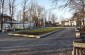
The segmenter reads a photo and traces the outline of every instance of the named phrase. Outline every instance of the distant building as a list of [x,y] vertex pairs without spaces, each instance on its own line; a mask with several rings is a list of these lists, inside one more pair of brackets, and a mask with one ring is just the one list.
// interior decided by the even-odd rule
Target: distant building
[[12,18],[9,16],[5,14],[0,14],[0,31],[2,28],[3,33],[5,28],[6,29],[7,26],[10,26],[10,24],[4,22],[11,21]]
[[60,22],[61,26],[76,26],[77,25],[76,20],[72,20],[68,19],[70,20],[62,21]]
[[[5,14],[1,15],[3,14],[0,14],[0,31],[1,29],[2,28],[2,32],[4,32],[5,30],[14,29],[12,28],[18,29],[23,29],[23,22],[18,21],[11,18],[11,17]],[[26,22],[24,23],[25,27],[25,28],[34,27],[34,23],[33,22],[29,23],[31,22]],[[12,21],[10,20],[12,19]],[[2,24],[3,22],[3,26]],[[12,23],[12,27],[11,26]],[[1,27],[1,26],[2,26],[2,27]]]
[[5,14],[1,15],[3,14],[0,14],[0,23],[3,21],[11,21],[11,17]]

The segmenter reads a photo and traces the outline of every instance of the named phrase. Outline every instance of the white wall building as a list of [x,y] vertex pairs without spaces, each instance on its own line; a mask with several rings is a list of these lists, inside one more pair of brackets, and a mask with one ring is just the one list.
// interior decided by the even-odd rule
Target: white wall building
[[[21,22],[14,21],[12,27],[12,28],[19,29],[23,29],[23,23]],[[4,22],[3,27],[3,29],[11,29],[10,21],[8,22]],[[33,28],[34,27],[34,23],[24,23],[24,25],[26,29],[29,28]]]
[[75,20],[68,20],[66,21],[61,21],[61,25],[64,26],[76,26],[77,24]]

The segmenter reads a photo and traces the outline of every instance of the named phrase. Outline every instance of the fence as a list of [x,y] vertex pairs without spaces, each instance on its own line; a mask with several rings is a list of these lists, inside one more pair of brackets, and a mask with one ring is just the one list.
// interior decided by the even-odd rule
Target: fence
[[80,39],[79,39],[73,42],[73,55],[85,55],[85,42]]

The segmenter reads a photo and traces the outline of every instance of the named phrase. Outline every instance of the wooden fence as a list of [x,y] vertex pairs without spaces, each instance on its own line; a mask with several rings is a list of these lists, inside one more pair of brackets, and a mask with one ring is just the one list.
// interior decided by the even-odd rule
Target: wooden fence
[[76,40],[73,42],[73,55],[85,55],[85,42],[80,39]]

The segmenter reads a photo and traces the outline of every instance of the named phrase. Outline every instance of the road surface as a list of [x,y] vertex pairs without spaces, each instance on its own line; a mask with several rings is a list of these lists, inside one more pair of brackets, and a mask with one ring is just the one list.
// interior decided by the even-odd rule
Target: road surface
[[35,38],[28,38],[20,37],[8,36],[7,33],[3,34],[5,33],[0,33],[0,55],[71,55],[72,49],[72,45],[73,41],[75,38],[75,32],[74,28],[67,28],[65,29],[60,31],[47,36],[39,39]]

